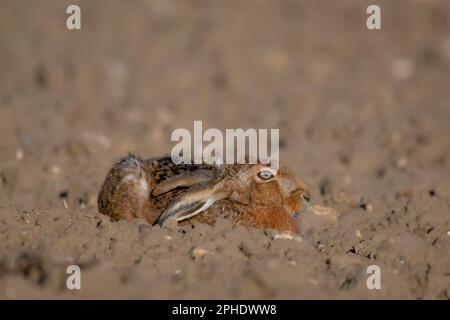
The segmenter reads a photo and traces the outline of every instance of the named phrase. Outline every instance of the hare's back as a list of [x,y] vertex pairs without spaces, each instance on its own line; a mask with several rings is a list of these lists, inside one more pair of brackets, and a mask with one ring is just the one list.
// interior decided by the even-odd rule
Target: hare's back
[[151,191],[149,200],[152,206],[161,210],[165,210],[169,205],[173,201],[193,187],[196,187],[200,184],[204,184],[216,179],[219,175],[219,171],[217,167],[213,165],[201,164],[191,164],[187,163],[175,164],[168,155],[163,157],[147,159],[147,165],[150,169],[150,174],[151,178],[149,183]]

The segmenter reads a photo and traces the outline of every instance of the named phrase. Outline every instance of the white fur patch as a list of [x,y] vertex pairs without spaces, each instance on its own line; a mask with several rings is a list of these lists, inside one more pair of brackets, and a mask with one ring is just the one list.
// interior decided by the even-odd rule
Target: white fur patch
[[134,174],[130,174],[126,175],[123,179],[125,181],[131,181],[136,182],[137,180],[137,176]]
[[139,192],[139,195],[144,198],[148,197],[149,192],[149,188],[147,180],[146,181],[144,174],[139,180],[138,188]]
[[188,219],[209,208],[215,201],[215,200],[210,198],[204,203],[202,207],[198,209],[194,212],[180,218],[179,218],[174,219],[178,222],[180,222],[184,220]]
[[[131,173],[125,176],[123,179],[124,182],[132,182],[135,190],[138,197],[139,203],[139,207],[142,208],[149,195],[149,188],[148,183],[142,171],[139,175],[135,174],[136,173]],[[142,176],[139,179],[138,176]]]

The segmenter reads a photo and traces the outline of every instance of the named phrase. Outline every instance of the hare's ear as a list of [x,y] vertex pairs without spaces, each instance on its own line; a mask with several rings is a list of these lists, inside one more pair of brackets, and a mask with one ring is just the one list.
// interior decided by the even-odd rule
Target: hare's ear
[[169,218],[179,222],[189,219],[206,210],[212,206],[217,201],[226,198],[229,194],[229,192],[223,190],[217,190],[216,185],[215,187],[192,191],[188,192],[179,199],[177,200],[162,213],[158,221],[159,224],[163,224]]
[[168,192],[178,187],[191,187],[198,184],[210,182],[216,177],[216,173],[214,171],[205,169],[201,169],[191,172],[186,172],[169,178],[163,181],[156,186],[152,192],[152,195],[156,197],[160,195]]

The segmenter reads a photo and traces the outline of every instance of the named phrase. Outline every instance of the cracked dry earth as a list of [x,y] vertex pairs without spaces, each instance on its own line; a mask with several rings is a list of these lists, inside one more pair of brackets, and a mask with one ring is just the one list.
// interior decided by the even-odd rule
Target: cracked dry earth
[[[448,299],[450,295],[450,40],[450,1],[374,1],[382,5],[383,28],[377,32],[368,31],[364,26],[368,1],[258,1],[132,1],[78,1],[82,9],[83,29],[76,33],[65,30],[65,9],[72,1],[48,0],[38,1],[1,1],[0,31],[0,298],[287,298]],[[113,223],[96,211],[96,194],[111,163],[131,150],[143,157],[163,155],[173,147],[169,136],[175,128],[192,129],[193,120],[203,120],[205,128],[280,128],[280,162],[304,179],[311,189],[313,207],[299,218],[301,238],[280,237],[269,230],[248,230],[220,221],[214,226],[174,227],[165,229],[139,221]],[[81,266],[81,290],[66,290],[67,265]],[[367,290],[367,269],[372,264],[381,268],[381,290]]]

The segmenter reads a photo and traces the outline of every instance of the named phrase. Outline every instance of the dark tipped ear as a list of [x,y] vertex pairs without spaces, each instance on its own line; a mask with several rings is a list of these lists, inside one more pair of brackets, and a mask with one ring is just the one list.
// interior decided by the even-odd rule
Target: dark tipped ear
[[163,194],[168,192],[178,187],[191,187],[198,184],[211,182],[217,176],[216,172],[210,170],[200,169],[193,172],[186,172],[169,178],[163,181],[156,186],[152,192],[152,195],[156,197]]
[[158,221],[159,225],[169,218],[180,222],[189,219],[210,208],[218,200],[226,198],[230,193],[223,190],[218,190],[217,185],[211,188],[205,188],[200,190],[190,191],[183,195],[167,208],[161,215]]

